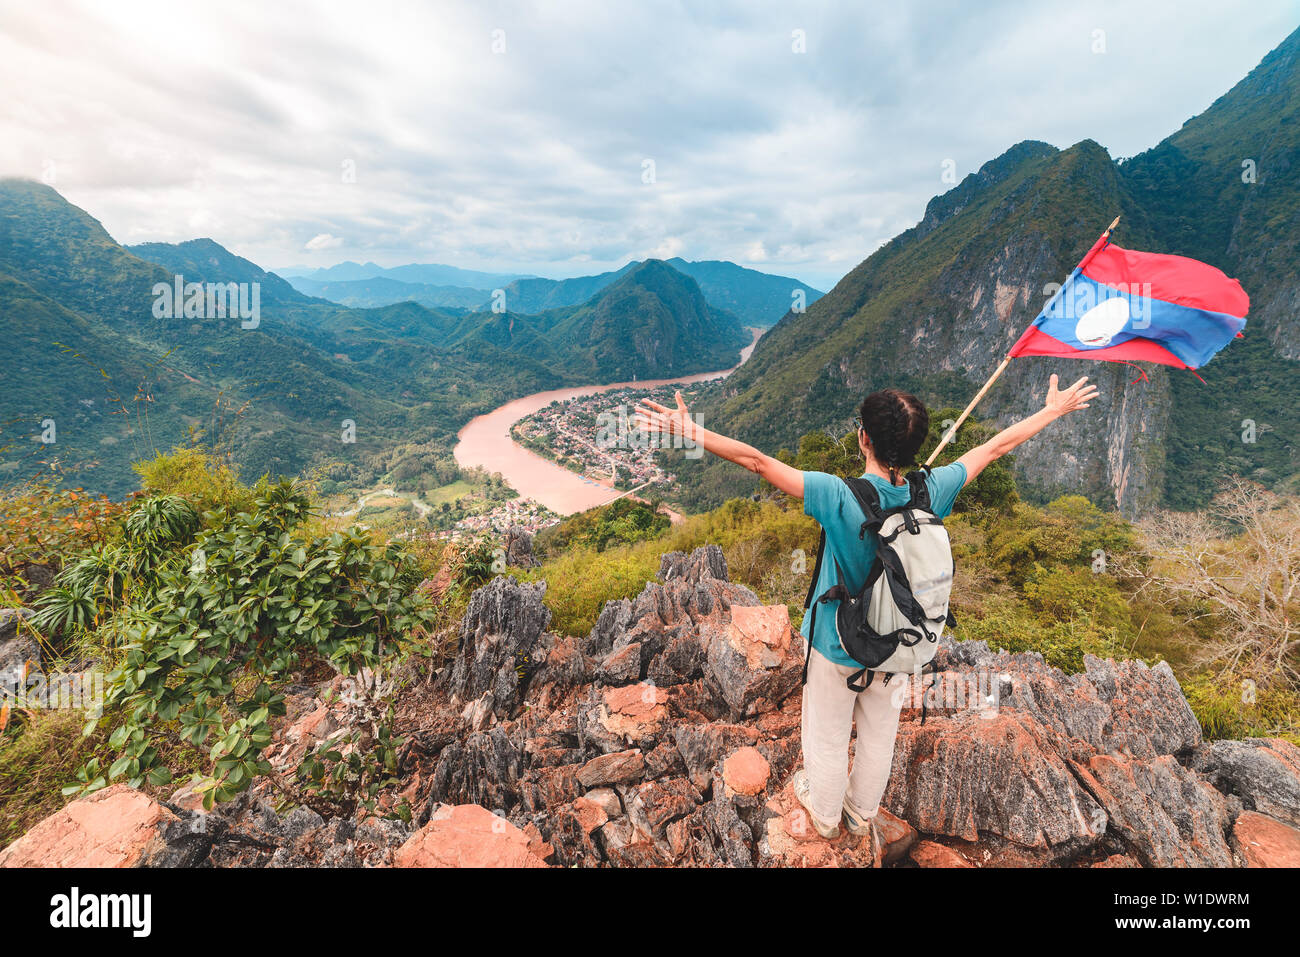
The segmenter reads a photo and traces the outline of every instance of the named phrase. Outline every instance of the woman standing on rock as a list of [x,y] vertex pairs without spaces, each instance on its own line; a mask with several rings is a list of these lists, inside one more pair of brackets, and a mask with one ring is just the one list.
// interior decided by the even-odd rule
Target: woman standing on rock
[[[883,680],[854,692],[846,680],[863,669],[840,645],[832,612],[821,615],[810,637],[812,615],[805,615],[801,631],[811,646],[802,704],[802,748],[805,768],[795,775],[794,791],[820,835],[830,840],[839,836],[841,822],[855,835],[869,835],[889,778],[905,681],[890,688]],[[789,495],[803,499],[805,513],[817,521],[825,533],[827,554],[835,560],[823,562],[812,594],[823,594],[836,585],[837,564],[848,592],[855,595],[864,587],[877,550],[873,536],[859,538],[864,514],[845,481],[823,472],[798,470],[747,445],[707,429],[692,420],[679,392],[674,410],[645,399],[637,407],[637,425],[645,431],[682,436],[714,454],[749,469]],[[868,395],[859,409],[857,440],[866,465],[862,478],[872,483],[884,510],[908,504],[912,492],[904,477],[929,431],[929,414],[915,396],[893,388]],[[927,471],[930,510],[941,519],[951,513],[957,494],[992,462],[1019,446],[1066,413],[1086,407],[1099,393],[1084,377],[1062,392],[1052,374],[1044,408],[1003,431],[949,465]],[[851,775],[848,750],[855,720],[858,737]]]

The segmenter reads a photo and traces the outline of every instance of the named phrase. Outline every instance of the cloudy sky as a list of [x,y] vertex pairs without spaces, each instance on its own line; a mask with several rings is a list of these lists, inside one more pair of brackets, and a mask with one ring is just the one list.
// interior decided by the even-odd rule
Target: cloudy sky
[[418,261],[553,276],[585,275],[647,256],[729,260],[828,287],[884,241],[917,221],[949,168],[960,178],[1022,139],[1041,139],[1061,147],[1092,137],[1118,157],[1140,153],[1205,108],[1300,24],[1298,0],[1257,0],[1247,5],[1212,2],[857,2],[814,4],[560,1],[552,2],[88,2],[0,0],[0,173],[46,180],[125,243],[210,237],[267,268],[372,260],[386,266]]

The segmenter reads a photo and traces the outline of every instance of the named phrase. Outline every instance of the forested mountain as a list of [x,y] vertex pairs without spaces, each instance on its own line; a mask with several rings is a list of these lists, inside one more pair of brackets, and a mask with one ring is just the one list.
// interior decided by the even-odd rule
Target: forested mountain
[[[863,394],[890,385],[913,389],[933,407],[965,405],[1047,299],[1117,213],[1124,216],[1114,241],[1127,248],[1187,255],[1213,264],[1240,280],[1253,301],[1246,333],[1201,371],[1204,383],[1188,372],[1148,366],[1149,381],[1138,381],[1130,366],[1046,358],[1017,358],[980,406],[980,416],[1004,425],[1041,405],[1048,375],[1093,376],[1104,393],[1089,412],[1060,423],[1017,454],[1018,484],[1033,498],[1076,490],[1135,515],[1162,504],[1195,508],[1214,494],[1223,475],[1236,472],[1269,483],[1295,483],[1300,466],[1296,440],[1300,402],[1300,284],[1297,251],[1300,235],[1300,30],[1208,109],[1147,153],[1119,163],[1091,139],[1061,151],[1041,142],[1020,143],[929,203],[922,221],[872,254],[803,315],[789,314],[761,340],[749,364],[703,396],[699,411],[718,427],[773,450],[812,429],[846,430]],[[696,505],[733,495],[751,477],[716,461],[682,471]]]
[[[584,303],[643,263],[634,260],[618,270],[561,280],[532,277],[517,278],[497,285],[481,284],[494,277],[484,276],[476,288],[401,281],[393,277],[421,267],[399,267],[391,271],[369,264],[344,263],[308,277],[286,272],[293,287],[303,293],[350,306],[378,306],[410,301],[436,308],[503,309],[513,313],[533,314]],[[708,304],[736,315],[743,325],[768,329],[793,308],[802,308],[820,298],[821,292],[795,279],[765,273],[723,261],[688,262],[678,257],[666,261],[673,269],[696,280]]]
[[[514,396],[569,384],[702,371],[733,365],[746,338],[735,318],[707,306],[694,282],[660,264],[644,264],[641,276],[586,303],[534,317],[435,310],[411,304],[356,310],[304,296],[279,278],[209,240],[123,248],[95,220],[47,186],[23,180],[0,180],[0,308],[12,348],[0,368],[0,466],[7,481],[58,466],[75,484],[118,495],[136,486],[129,463],[186,440],[192,429],[207,443],[231,451],[247,474],[296,474],[317,465],[334,477],[368,480],[394,463],[378,460],[399,444],[448,461],[456,430],[470,418]],[[173,297],[178,275],[185,282],[238,287],[246,297],[216,311],[205,295]],[[256,317],[235,312],[236,303],[258,306]]]

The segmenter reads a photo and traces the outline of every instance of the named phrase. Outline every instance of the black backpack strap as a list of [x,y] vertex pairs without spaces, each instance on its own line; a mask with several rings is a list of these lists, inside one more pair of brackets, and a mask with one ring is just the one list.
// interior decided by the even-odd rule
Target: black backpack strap
[[809,609],[812,605],[822,566],[826,547],[826,537],[825,530],[821,529],[815,564],[810,583],[805,599],[804,606],[805,610]]
[[806,685],[813,646],[813,635],[815,634],[816,604],[813,604],[811,611],[811,618],[809,630],[809,634],[806,638],[807,646],[801,681],[801,685]]
[[930,494],[926,480],[929,469],[924,467],[907,474],[906,478],[911,491],[910,507],[922,509],[933,512]]
[[[876,672],[864,667],[850,675],[847,680],[847,687],[851,690],[858,693],[866,690],[873,682]],[[865,682],[861,680],[865,674]]]
[[860,528],[859,538],[864,540],[867,530],[878,530],[884,519],[884,513],[879,501],[879,495],[873,483],[859,478],[844,478],[843,480],[849,488],[863,513],[865,520]]

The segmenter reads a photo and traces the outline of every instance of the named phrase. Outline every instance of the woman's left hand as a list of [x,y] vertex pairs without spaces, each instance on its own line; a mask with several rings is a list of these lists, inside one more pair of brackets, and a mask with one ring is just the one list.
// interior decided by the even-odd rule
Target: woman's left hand
[[647,432],[690,437],[694,434],[694,425],[691,421],[689,411],[680,391],[675,393],[676,409],[670,409],[649,399],[641,399],[636,408],[636,424],[639,429]]

